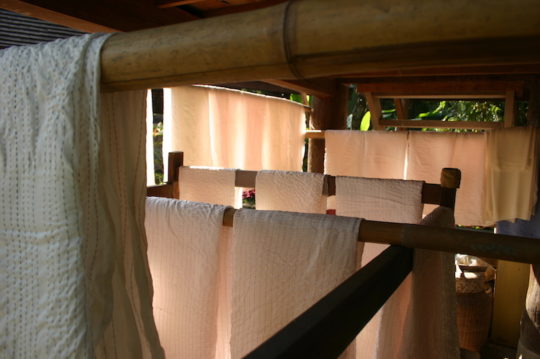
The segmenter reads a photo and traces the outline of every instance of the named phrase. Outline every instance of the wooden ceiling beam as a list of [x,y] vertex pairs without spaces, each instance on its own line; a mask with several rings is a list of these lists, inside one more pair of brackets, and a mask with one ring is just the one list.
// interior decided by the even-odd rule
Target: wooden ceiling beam
[[522,96],[524,91],[525,81],[513,80],[505,80],[482,78],[452,78],[438,79],[414,78],[403,78],[399,79],[394,79],[362,80],[356,83],[357,91],[363,93],[372,93],[380,98],[461,98],[505,98],[508,91],[513,91],[517,96]]
[[239,5],[233,5],[215,9],[204,11],[203,12],[204,17],[212,17],[225,15],[229,14],[254,10],[279,4],[280,3],[286,2],[289,0],[261,0],[263,1],[258,1],[250,3]]
[[298,92],[316,96],[321,97],[326,97],[333,96],[335,93],[337,88],[335,80],[327,79],[309,79],[304,80],[265,80],[264,82]]
[[204,1],[207,1],[205,0],[160,0],[162,1],[157,1],[156,5],[160,8],[168,8],[192,4]]
[[122,0],[105,0],[83,1],[61,0],[0,0],[0,8],[59,24],[87,32],[93,32],[132,31],[179,23],[197,19],[199,17],[178,8],[164,9],[157,8],[152,0],[140,0],[136,1]]

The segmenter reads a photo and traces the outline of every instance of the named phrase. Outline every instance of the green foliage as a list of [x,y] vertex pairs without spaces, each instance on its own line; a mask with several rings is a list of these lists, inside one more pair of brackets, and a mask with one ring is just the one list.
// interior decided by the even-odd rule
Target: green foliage
[[371,116],[370,111],[367,111],[362,118],[360,126],[360,130],[363,131],[368,131],[370,127],[371,123]]

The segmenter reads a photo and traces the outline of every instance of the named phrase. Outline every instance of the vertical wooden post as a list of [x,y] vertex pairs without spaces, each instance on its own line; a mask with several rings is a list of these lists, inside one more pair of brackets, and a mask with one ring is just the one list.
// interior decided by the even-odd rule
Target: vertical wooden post
[[370,92],[363,93],[366,98],[371,117],[371,122],[373,130],[382,130],[384,127],[380,125],[380,121],[382,118],[382,110],[380,102],[380,99],[375,96]]
[[441,205],[449,208],[454,209],[455,207],[456,190],[460,187],[461,175],[461,170],[454,168],[443,168],[441,172],[441,176],[440,180],[442,189],[441,196]]
[[515,120],[517,111],[517,107],[515,99],[515,90],[507,90],[506,93],[505,101],[504,122],[504,127],[507,128],[514,127],[515,125]]
[[172,186],[172,198],[179,199],[179,188],[178,183],[179,167],[183,166],[183,162],[184,158],[183,152],[178,151],[168,153],[168,180],[167,184]]
[[[336,88],[333,96],[323,97],[314,96],[313,101],[313,110],[310,119],[310,128],[316,130],[339,129],[345,129],[346,125],[348,89],[345,85],[336,82]],[[308,166],[308,172],[324,173],[324,167],[325,143],[324,139],[309,139]]]

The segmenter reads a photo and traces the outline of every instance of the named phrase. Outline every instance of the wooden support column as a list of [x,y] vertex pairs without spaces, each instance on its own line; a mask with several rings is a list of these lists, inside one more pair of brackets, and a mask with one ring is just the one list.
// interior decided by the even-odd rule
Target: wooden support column
[[[335,85],[335,90],[332,95],[323,97],[313,96],[313,108],[310,119],[310,129],[318,130],[337,129],[345,129],[346,125],[348,90],[347,86],[336,82]],[[308,164],[308,172],[324,173],[325,139],[309,139]]]

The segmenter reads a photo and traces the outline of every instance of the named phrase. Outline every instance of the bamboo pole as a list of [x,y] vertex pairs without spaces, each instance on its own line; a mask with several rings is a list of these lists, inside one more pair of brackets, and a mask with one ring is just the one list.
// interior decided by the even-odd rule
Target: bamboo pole
[[[379,243],[402,246],[412,248],[428,249],[453,253],[461,253],[484,257],[495,258],[527,263],[540,263],[540,246],[536,239],[506,235],[487,233],[476,231],[411,224],[407,224],[362,220],[357,240],[364,242]],[[223,226],[233,227],[235,209],[229,207],[225,212],[223,220]]]
[[254,11],[183,23],[171,26],[114,35],[104,44],[101,56],[102,82],[105,88],[118,89],[138,89],[182,84],[232,82],[251,80],[309,78],[343,74],[426,68],[448,66],[540,64],[540,3],[536,0],[516,0],[511,2],[503,0],[438,0],[421,2],[398,0],[333,0],[298,0]]

